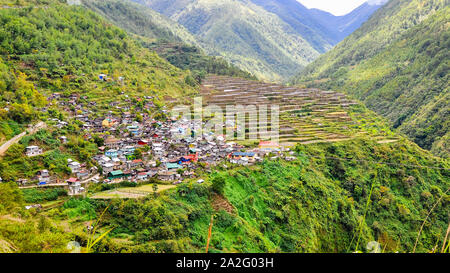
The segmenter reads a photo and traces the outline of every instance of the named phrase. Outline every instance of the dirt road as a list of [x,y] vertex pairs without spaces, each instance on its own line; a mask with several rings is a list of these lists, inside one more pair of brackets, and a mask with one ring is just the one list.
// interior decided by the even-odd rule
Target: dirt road
[[47,126],[46,125],[44,122],[40,122],[23,132],[18,135],[15,136],[0,146],[0,157],[3,156],[6,151],[14,144],[19,142],[21,138],[28,134],[33,134],[39,130]]

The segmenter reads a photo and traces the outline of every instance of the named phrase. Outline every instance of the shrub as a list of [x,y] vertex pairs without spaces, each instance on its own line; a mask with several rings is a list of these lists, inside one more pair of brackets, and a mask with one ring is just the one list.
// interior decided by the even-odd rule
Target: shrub
[[223,194],[224,193],[224,189],[226,184],[225,179],[223,177],[217,176],[212,181],[212,187],[215,192],[219,194]]
[[23,190],[24,198],[25,202],[30,203],[36,203],[44,201],[53,201],[58,199],[58,197],[63,196],[67,196],[67,192],[66,190],[61,188],[53,189],[38,189],[35,188],[31,189],[25,189]]

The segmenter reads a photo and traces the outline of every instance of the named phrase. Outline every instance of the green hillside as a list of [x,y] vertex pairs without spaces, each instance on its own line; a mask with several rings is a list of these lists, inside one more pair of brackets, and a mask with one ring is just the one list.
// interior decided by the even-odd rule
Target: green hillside
[[[11,3],[11,8],[0,8],[0,144],[25,130],[28,124],[51,117],[58,117],[58,113],[64,114],[64,110],[45,98],[56,92],[67,98],[72,94],[83,96],[85,100],[98,104],[97,115],[109,110],[108,104],[117,100],[124,100],[128,97],[154,96],[155,101],[161,101],[163,96],[178,98],[196,92],[191,81],[192,75],[173,66],[153,52],[147,49],[120,29],[105,21],[99,16],[81,7],[72,7],[53,1],[23,1]],[[99,81],[98,76],[101,72],[109,75],[109,81]]]
[[[445,191],[449,188],[448,164],[430,156],[407,142],[384,145],[366,139],[335,144],[300,145],[295,149],[298,154],[295,161],[287,162],[281,160],[267,161],[252,167],[216,170],[202,186],[195,183],[180,186],[175,190],[156,197],[150,196],[141,200],[113,200],[103,221],[103,230],[115,227],[109,239],[97,247],[97,251],[107,250],[117,252],[204,252],[211,215],[215,215],[210,252],[340,252],[368,251],[366,247],[369,242],[376,241],[380,243],[383,252],[412,252],[421,225],[431,207],[440,199],[419,239],[416,252],[429,252],[436,244],[441,245],[448,224],[449,196]],[[100,211],[107,206],[105,202],[92,203]],[[429,166],[448,169],[444,170],[413,167],[414,165]],[[224,183],[224,187],[217,186]]]
[[448,156],[450,146],[448,141],[449,115],[449,50],[449,7],[445,5],[445,1],[406,1],[396,0],[390,2],[380,10],[362,27],[331,51],[325,54],[303,71],[293,82],[299,84],[343,91],[365,102],[367,106],[391,120],[393,127],[406,134],[423,148],[430,149],[437,155]]
[[147,7],[129,1],[111,0],[98,0],[94,1],[83,1],[84,5],[130,33],[140,35],[137,38],[143,46],[155,51],[173,65],[184,70],[188,70],[192,71],[196,78],[200,79],[207,73],[222,75],[236,76],[246,78],[254,78],[251,74],[227,63],[224,59],[206,55],[197,41],[184,27]]
[[[43,107],[47,103],[36,94],[48,95],[55,92],[69,94],[74,92],[87,96],[91,99],[106,103],[121,97],[114,97],[121,93],[137,95],[146,93],[160,96],[167,95],[178,97],[195,91],[184,80],[189,74],[174,67],[130,37],[122,30],[108,23],[95,14],[84,8],[55,3],[50,6],[33,5],[28,7],[21,6],[0,9],[0,39],[1,67],[0,102],[2,117],[6,115],[11,119],[1,121],[4,136],[12,134],[17,123],[29,122],[35,117],[27,107]],[[98,75],[102,73],[109,74],[114,82],[99,82]],[[25,109],[22,117],[15,117],[17,103]],[[117,78],[124,77],[124,84],[118,84]],[[14,108],[5,114],[5,108]]]
[[274,14],[269,12],[247,0],[243,1],[231,0],[213,0],[187,1],[176,0],[168,1],[152,0],[146,1],[135,1],[144,4],[176,21],[188,29],[204,47],[208,54],[221,56],[232,63],[262,79],[280,81],[294,75],[294,73],[317,57],[319,53],[287,23]]
[[164,40],[170,42],[182,42],[191,45],[199,46],[196,40],[183,26],[163,15],[151,9],[130,1],[110,0],[82,0],[83,5],[94,11],[120,27],[135,34],[157,40]]
[[23,73],[20,72],[14,73],[10,69],[0,57],[0,145],[4,141],[20,133],[24,130],[24,125],[37,117],[37,113],[34,109],[34,107],[44,107],[47,103],[45,97],[40,93],[36,89],[31,82],[27,80],[27,76]]

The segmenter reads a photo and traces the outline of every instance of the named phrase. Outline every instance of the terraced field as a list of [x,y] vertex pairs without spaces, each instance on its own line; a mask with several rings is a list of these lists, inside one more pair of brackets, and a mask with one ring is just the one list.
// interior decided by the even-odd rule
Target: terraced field
[[[298,143],[307,144],[312,143],[341,141],[363,135],[370,135],[379,141],[385,143],[397,141],[390,131],[380,131],[377,118],[371,113],[360,110],[360,105],[342,93],[331,91],[324,91],[317,89],[303,89],[296,87],[289,87],[271,83],[267,83],[223,76],[209,76],[204,80],[200,91],[205,105],[218,105],[225,111],[227,105],[241,105],[245,106],[252,105],[258,106],[263,105],[278,105],[280,110],[279,125],[279,135],[280,143],[289,146]],[[247,125],[258,123],[255,117],[251,118],[247,116],[246,121]],[[267,131],[271,131],[270,113],[268,119]],[[269,136],[258,133],[258,138],[263,139]],[[360,111],[355,111],[356,107]],[[247,132],[247,137],[251,134]]]

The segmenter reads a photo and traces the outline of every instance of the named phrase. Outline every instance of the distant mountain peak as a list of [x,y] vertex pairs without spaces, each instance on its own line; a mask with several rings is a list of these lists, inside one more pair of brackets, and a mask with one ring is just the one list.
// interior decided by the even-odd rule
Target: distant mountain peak
[[386,4],[389,0],[368,0],[366,3],[373,6],[374,5],[382,5]]

